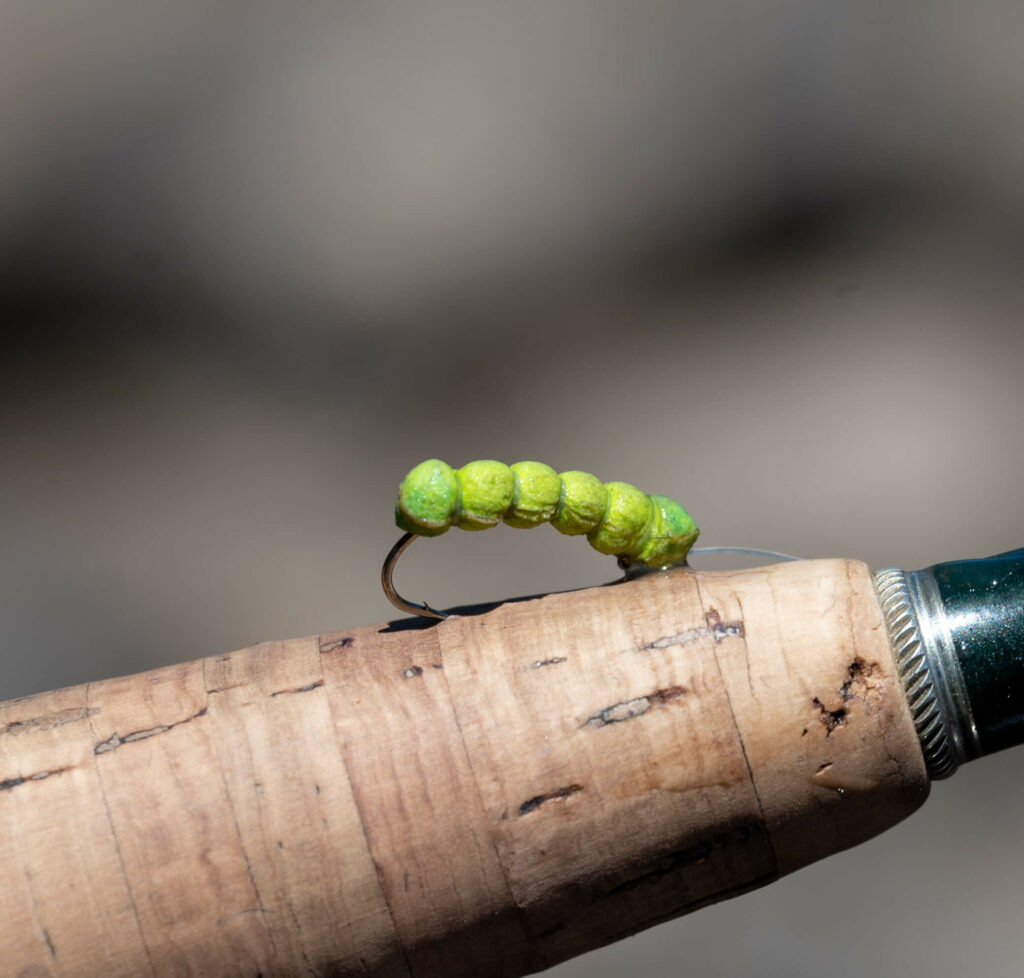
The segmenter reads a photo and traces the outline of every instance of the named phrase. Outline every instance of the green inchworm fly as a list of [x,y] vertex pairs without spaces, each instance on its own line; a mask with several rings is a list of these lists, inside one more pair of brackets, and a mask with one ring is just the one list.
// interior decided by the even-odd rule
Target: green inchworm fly
[[398,596],[391,582],[391,572],[400,553],[418,536],[438,536],[454,526],[467,530],[484,530],[502,522],[515,528],[529,528],[549,522],[564,535],[586,535],[589,543],[601,553],[618,556],[621,566],[638,570],[662,568],[683,564],[700,531],[688,513],[670,497],[646,494],[624,481],[603,483],[594,476],[577,470],[558,473],[543,463],[528,460],[508,466],[494,460],[474,461],[457,470],[437,459],[430,459],[413,468],[400,485],[395,511],[396,523],[406,534],[393,549],[382,570],[382,582],[390,601],[403,610],[440,618],[446,617],[425,605],[415,605]]

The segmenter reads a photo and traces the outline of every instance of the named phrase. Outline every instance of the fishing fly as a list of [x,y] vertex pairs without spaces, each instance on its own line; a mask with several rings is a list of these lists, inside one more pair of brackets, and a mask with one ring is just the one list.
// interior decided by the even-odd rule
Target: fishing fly
[[543,463],[528,460],[510,465],[491,460],[473,461],[457,470],[438,459],[430,459],[417,465],[400,484],[395,512],[396,524],[407,534],[396,544],[384,565],[382,579],[388,598],[401,609],[438,618],[445,616],[426,605],[416,605],[401,598],[391,584],[391,571],[399,555],[418,536],[438,536],[454,526],[466,530],[484,530],[503,522],[514,528],[531,528],[548,522],[564,535],[585,535],[593,548],[602,553],[617,556],[624,569],[660,569],[682,564],[699,534],[698,526],[680,504],[666,496],[648,495],[626,482],[601,482],[596,476],[580,471],[557,472]]
[[589,473],[574,470],[558,473],[546,464],[529,460],[508,465],[492,460],[473,461],[457,470],[438,459],[428,459],[411,470],[399,487],[394,521],[405,533],[390,551],[382,569],[382,586],[391,603],[403,611],[440,619],[449,617],[425,604],[411,603],[398,594],[392,582],[393,570],[400,555],[416,538],[439,536],[454,526],[466,530],[484,530],[502,523],[515,528],[531,528],[548,522],[563,535],[585,535],[591,546],[601,553],[615,556],[628,579],[653,570],[666,570],[686,564],[690,553],[742,553],[791,559],[788,555],[748,548],[714,547],[692,550],[700,529],[678,502],[664,495],[648,495],[629,483],[615,481],[604,483]]

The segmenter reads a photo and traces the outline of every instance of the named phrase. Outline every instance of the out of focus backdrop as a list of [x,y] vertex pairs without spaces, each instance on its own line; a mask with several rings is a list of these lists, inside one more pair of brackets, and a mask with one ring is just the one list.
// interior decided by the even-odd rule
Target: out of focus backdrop
[[[258,4],[5,1],[0,8],[0,316],[6,337],[0,370],[2,698],[142,670],[281,637],[318,633],[395,616],[379,589],[378,566],[395,538],[392,496],[405,471],[421,459],[534,458],[674,496],[698,519],[705,544],[740,544],[910,568],[1024,545],[1024,316],[1024,4],[982,0],[970,4],[793,2],[344,3]],[[1024,958],[1024,750],[976,761],[936,787],[922,812],[885,836],[771,886],[553,969],[551,976],[1014,976]],[[399,589],[442,606],[608,581],[615,563],[548,531],[449,535],[410,552],[398,570]]]

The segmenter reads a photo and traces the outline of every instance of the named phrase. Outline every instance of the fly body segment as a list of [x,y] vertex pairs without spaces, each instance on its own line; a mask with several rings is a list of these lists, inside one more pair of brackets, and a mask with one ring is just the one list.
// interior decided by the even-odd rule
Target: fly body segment
[[401,483],[396,504],[396,525],[406,532],[418,536],[438,536],[454,526],[467,530],[483,530],[502,522],[516,528],[528,528],[549,522],[564,535],[584,535],[598,552],[618,556],[622,563],[649,569],[683,564],[700,531],[680,504],[665,496],[647,495],[624,481],[603,483],[591,474],[572,470],[559,473],[541,462],[525,461],[508,466],[493,460],[473,461],[457,470],[437,459],[429,459],[416,466]]

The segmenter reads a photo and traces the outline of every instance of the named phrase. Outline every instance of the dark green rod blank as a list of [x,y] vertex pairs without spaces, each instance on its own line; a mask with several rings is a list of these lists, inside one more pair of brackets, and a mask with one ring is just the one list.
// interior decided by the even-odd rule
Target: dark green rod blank
[[938,589],[974,723],[981,754],[989,754],[1024,742],[1024,548],[987,558],[942,563],[929,568]]
[[991,557],[945,562],[917,571],[883,570],[875,577],[901,677],[931,778],[947,778],[965,761],[1024,743],[1024,548]]

